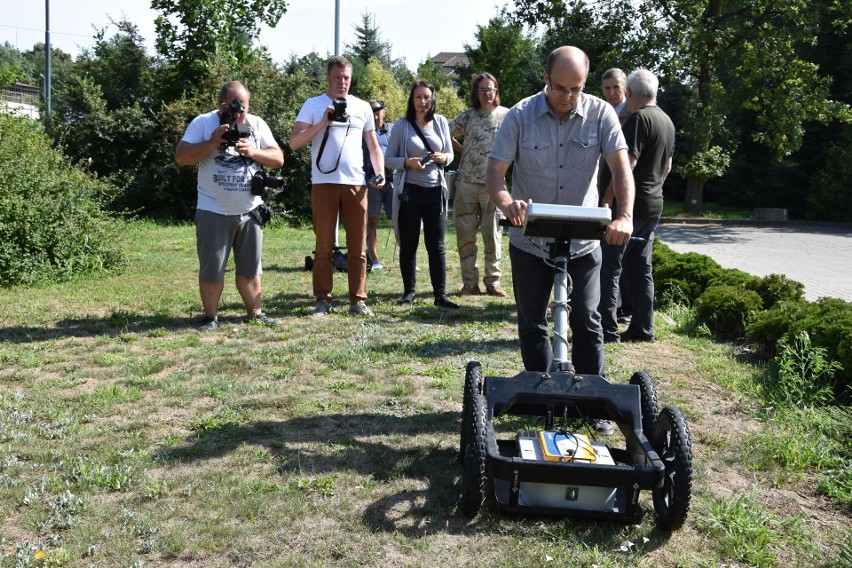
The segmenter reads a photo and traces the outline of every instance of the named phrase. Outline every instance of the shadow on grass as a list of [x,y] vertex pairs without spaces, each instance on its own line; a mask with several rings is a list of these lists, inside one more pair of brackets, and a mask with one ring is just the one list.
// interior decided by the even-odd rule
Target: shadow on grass
[[44,341],[67,337],[90,337],[102,335],[120,335],[128,333],[142,333],[156,329],[169,329],[173,330],[197,326],[199,322],[198,317],[177,317],[161,314],[142,314],[134,312],[118,311],[106,317],[87,316],[82,318],[66,318],[58,321],[52,327],[38,326],[16,326],[0,329],[0,341],[17,344]]
[[[212,426],[189,438],[184,446],[161,449],[157,455],[161,461],[182,463],[219,458],[248,443],[265,448],[278,462],[278,473],[283,476],[320,476],[347,472],[392,486],[399,480],[418,480],[424,489],[406,488],[383,497],[365,506],[362,522],[376,531],[403,534],[410,538],[421,538],[436,534],[513,534],[518,537],[543,530],[554,539],[579,539],[602,550],[617,550],[625,540],[625,525],[621,523],[570,518],[501,516],[492,496],[475,520],[467,519],[459,510],[461,467],[457,445],[460,415],[455,412],[426,412],[404,417],[374,412],[361,414],[328,414],[247,424],[226,423]],[[634,540],[649,539],[631,554],[649,552],[665,544],[670,535],[651,526],[634,528],[630,538]],[[435,438],[453,440],[450,448]],[[401,435],[404,441],[392,443],[377,440],[398,440]]]
[[[427,412],[405,417],[381,413],[347,414],[333,413],[282,420],[241,424],[229,423],[215,424],[190,438],[184,446],[160,449],[157,457],[164,462],[187,462],[219,458],[245,444],[252,444],[265,448],[278,461],[278,471],[282,476],[301,475],[321,476],[342,472],[353,472],[362,477],[384,483],[402,479],[422,479],[429,489],[422,491],[403,491],[397,496],[386,498],[368,506],[365,517],[370,525],[382,530],[395,530],[384,518],[392,512],[384,508],[400,500],[416,499],[417,505],[404,514],[426,518],[431,517],[455,522],[458,487],[457,482],[462,469],[457,461],[458,449],[448,449],[435,442],[435,437],[457,439],[460,416],[454,412]],[[384,442],[390,439],[398,440],[403,435],[405,442]]]
[[307,272],[305,268],[304,264],[299,265],[295,264],[290,265],[271,264],[263,266],[263,272],[290,273],[300,273]]
[[[87,316],[79,318],[64,318],[49,326],[14,326],[0,329],[0,342],[8,342],[14,344],[32,343],[70,337],[91,337],[105,335],[116,336],[133,333],[146,333],[155,330],[177,331],[196,328],[200,323],[202,314],[200,309],[189,317],[176,317],[169,314],[145,313],[121,310],[115,311],[107,316]],[[243,304],[239,301],[223,303],[220,307],[219,320],[221,324],[239,324],[247,321]],[[291,301],[300,296],[294,295],[283,295],[285,301]]]
[[[396,304],[399,294],[393,293],[370,293],[366,303],[375,312],[379,320],[384,317],[405,318],[420,321],[450,325],[460,323],[475,322],[479,323],[502,322],[515,327],[517,320],[515,302],[508,300],[499,300],[489,301],[485,306],[465,304],[465,299],[451,298],[462,306],[457,310],[449,310],[435,306],[431,291],[424,294],[418,294],[415,304],[407,305]],[[315,305],[316,301],[309,290],[303,294],[282,293],[264,295],[264,309],[271,317],[284,316],[307,316]],[[333,313],[345,315],[350,304],[345,289],[331,300]]]

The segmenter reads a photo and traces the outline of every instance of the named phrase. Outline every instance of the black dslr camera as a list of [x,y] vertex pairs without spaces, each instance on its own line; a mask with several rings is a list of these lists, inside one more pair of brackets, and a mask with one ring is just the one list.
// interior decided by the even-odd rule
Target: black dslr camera
[[[233,125],[222,135],[223,143],[228,146],[235,146],[240,139],[251,137],[251,127],[245,123],[239,123]],[[238,98],[233,101],[220,116],[220,124],[227,124],[237,120],[239,114],[244,113],[244,108]]]
[[275,176],[269,174],[263,170],[258,170],[252,177],[250,182],[251,194],[258,196],[265,197],[267,192],[266,189],[271,188],[275,189],[282,188],[284,184],[284,178]]
[[333,100],[333,111],[329,117],[331,121],[338,122],[348,122],[350,116],[346,113],[347,103],[346,98],[337,98]]
[[251,136],[251,127],[247,124],[243,123],[239,123],[232,126],[226,131],[223,133],[222,138],[226,146],[235,146],[237,142],[241,139],[247,138]]

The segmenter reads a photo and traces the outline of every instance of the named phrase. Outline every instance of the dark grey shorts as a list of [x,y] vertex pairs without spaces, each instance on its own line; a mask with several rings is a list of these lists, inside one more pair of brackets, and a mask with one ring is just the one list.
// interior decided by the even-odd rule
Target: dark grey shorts
[[195,218],[196,229],[197,251],[200,266],[199,280],[209,282],[223,282],[231,250],[233,249],[236,275],[252,278],[261,275],[262,228],[249,212],[241,215],[222,215],[208,211],[197,210]]
[[393,183],[387,179],[385,185],[380,189],[376,189],[368,186],[368,202],[367,217],[379,217],[383,205],[388,218],[392,217],[393,199]]

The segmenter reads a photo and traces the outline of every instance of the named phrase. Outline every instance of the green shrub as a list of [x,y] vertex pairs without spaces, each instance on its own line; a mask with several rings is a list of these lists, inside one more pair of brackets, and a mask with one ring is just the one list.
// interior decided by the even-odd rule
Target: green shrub
[[781,301],[798,301],[804,299],[804,285],[800,282],[789,279],[785,275],[771,274],[761,278],[752,278],[744,282],[744,286],[748,289],[757,292],[760,296],[763,302],[764,309],[769,309]]
[[666,301],[680,296],[688,305],[692,305],[708,286],[711,280],[718,277],[723,271],[722,267],[708,256],[692,252],[688,253],[671,255],[660,253],[654,261],[655,303],[659,305],[666,305]]
[[722,285],[708,287],[701,295],[695,303],[696,312],[700,321],[704,322],[713,333],[721,338],[728,339],[739,339],[744,337],[747,324],[762,307],[762,301],[759,295],[755,292],[732,286]]
[[803,301],[788,301],[779,303],[757,314],[747,327],[746,332],[746,339],[757,347],[759,355],[766,360],[774,357],[779,340],[785,336],[791,328],[793,322],[803,319],[805,315],[811,308],[810,303]]
[[716,276],[708,282],[708,287],[724,285],[736,287],[745,287],[751,282],[758,279],[758,278],[739,269],[724,269]]
[[52,147],[50,140],[38,123],[0,113],[0,196],[0,281],[4,286],[25,285],[44,280],[63,280],[96,270],[112,270],[122,265],[123,257],[115,237],[116,228],[101,208],[102,203],[109,198],[113,188],[77,167],[71,166],[59,150]]
[[799,332],[806,331],[814,347],[824,348],[826,359],[837,362],[841,367],[837,372],[836,396],[842,400],[849,396],[852,383],[852,303],[834,298],[820,298],[817,302],[795,301],[781,301],[770,309],[757,314],[747,327],[746,338],[757,346],[759,353],[768,358],[775,356],[782,338],[789,344]]

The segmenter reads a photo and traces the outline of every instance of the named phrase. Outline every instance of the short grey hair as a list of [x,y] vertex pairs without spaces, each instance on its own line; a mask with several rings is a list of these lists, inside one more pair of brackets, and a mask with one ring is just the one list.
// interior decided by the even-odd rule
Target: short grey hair
[[605,80],[613,78],[617,79],[622,86],[626,86],[627,78],[626,74],[621,69],[617,68],[611,68],[604,72],[601,78],[602,83]]
[[659,83],[658,77],[648,70],[639,68],[631,72],[627,79],[627,88],[631,91],[633,96],[640,98],[656,99]]

